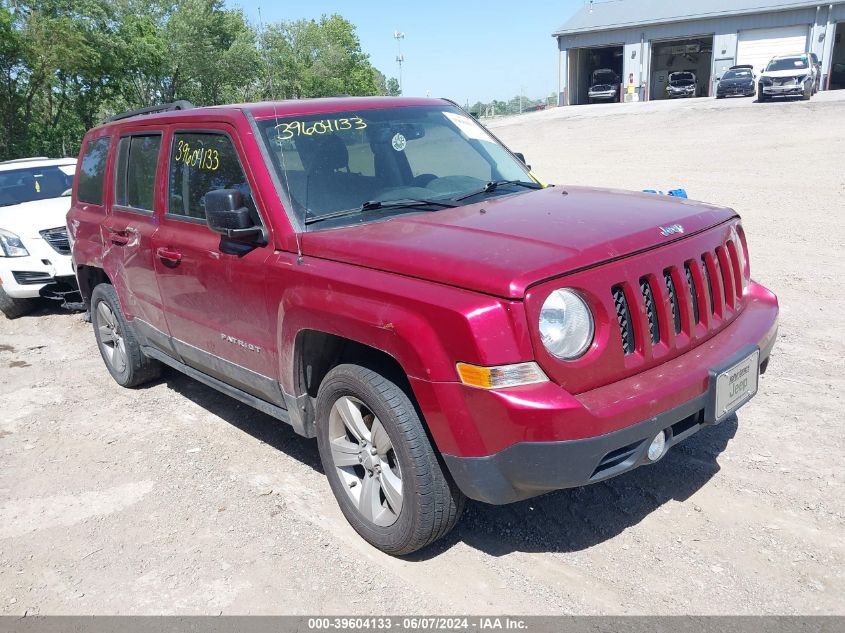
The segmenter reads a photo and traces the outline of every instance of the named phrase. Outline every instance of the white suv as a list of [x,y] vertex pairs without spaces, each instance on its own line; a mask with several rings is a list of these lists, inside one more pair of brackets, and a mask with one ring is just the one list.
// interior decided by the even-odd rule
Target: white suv
[[0,163],[0,309],[9,319],[21,316],[33,309],[33,298],[44,297],[65,301],[78,292],[71,261],[65,217],[70,206],[70,195],[76,164],[76,159],[29,158]]
[[817,90],[819,82],[818,69],[812,55],[808,53],[787,55],[773,57],[759,78],[758,85],[758,101],[763,102],[775,97],[799,96],[804,100],[809,100]]

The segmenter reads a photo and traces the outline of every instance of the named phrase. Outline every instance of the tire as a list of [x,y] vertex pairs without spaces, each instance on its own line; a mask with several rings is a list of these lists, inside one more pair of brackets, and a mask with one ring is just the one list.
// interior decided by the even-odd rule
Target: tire
[[36,306],[36,300],[29,298],[14,298],[9,296],[0,285],[0,311],[4,314],[7,319],[15,319],[26,315],[32,312]]
[[136,387],[159,377],[162,366],[156,361],[145,356],[140,347],[131,324],[126,320],[121,308],[116,290],[109,284],[98,284],[92,293],[90,314],[97,344],[104,362],[115,381],[121,386],[130,388]]
[[757,98],[758,102],[765,102],[769,100],[768,96],[764,94],[762,87],[759,87],[757,93]]
[[716,98],[717,99],[724,99],[725,97],[725,95],[718,95],[717,93]]
[[805,84],[803,93],[801,97],[802,102],[803,101],[808,101],[811,99],[813,92],[812,86]]
[[457,524],[465,504],[465,498],[440,464],[417,412],[407,394],[392,381],[373,371],[357,365],[345,364],[331,369],[320,386],[316,402],[317,440],[322,464],[333,493],[346,519],[361,537],[387,554],[398,556],[409,554],[426,546],[448,533]]

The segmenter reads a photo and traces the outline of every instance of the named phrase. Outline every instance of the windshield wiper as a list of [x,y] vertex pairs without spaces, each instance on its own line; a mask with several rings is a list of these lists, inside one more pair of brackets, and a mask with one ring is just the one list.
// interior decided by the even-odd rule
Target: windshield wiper
[[339,211],[319,216],[310,217],[305,219],[305,225],[321,222],[327,220],[355,215],[359,214],[366,211],[395,209],[412,208],[410,209],[428,206],[434,206],[444,208],[450,208],[458,206],[455,202],[447,200],[417,199],[405,198],[401,199],[382,201],[372,200],[363,202],[360,207]]
[[539,189],[544,188],[539,183],[517,180],[497,180],[488,182],[483,188],[463,195],[453,199],[457,202],[474,196],[492,192],[501,186],[511,185],[515,185],[531,189]]

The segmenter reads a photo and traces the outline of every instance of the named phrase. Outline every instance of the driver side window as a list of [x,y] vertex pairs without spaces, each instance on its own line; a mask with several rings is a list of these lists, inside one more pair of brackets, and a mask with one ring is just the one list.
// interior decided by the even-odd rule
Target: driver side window
[[241,192],[245,206],[249,209],[256,224],[260,222],[246,177],[235,149],[229,137],[223,133],[203,132],[194,133],[180,132],[174,134],[170,151],[168,202],[167,216],[205,220],[205,196],[209,191],[221,189],[235,189]]

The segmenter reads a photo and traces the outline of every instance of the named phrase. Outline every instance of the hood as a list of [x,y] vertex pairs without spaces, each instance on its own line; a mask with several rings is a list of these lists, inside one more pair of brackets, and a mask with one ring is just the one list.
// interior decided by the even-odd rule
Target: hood
[[767,71],[762,73],[761,77],[778,78],[785,78],[811,75],[811,68],[791,68],[789,69],[774,71]]
[[40,238],[39,231],[53,228],[66,226],[66,216],[71,204],[71,196],[32,201],[15,205],[0,207],[0,228],[13,232],[22,238]]
[[[505,298],[521,298],[529,286],[549,278],[671,242],[720,223],[736,215],[732,210],[672,197],[602,189],[558,186],[495,198],[482,202],[451,209],[396,216],[386,221],[306,233],[301,236],[304,254],[433,281]],[[682,224],[684,235],[663,236],[659,227]]]
[[739,77],[735,78],[721,79],[718,84],[730,85],[739,84],[752,84],[754,81],[752,77]]

